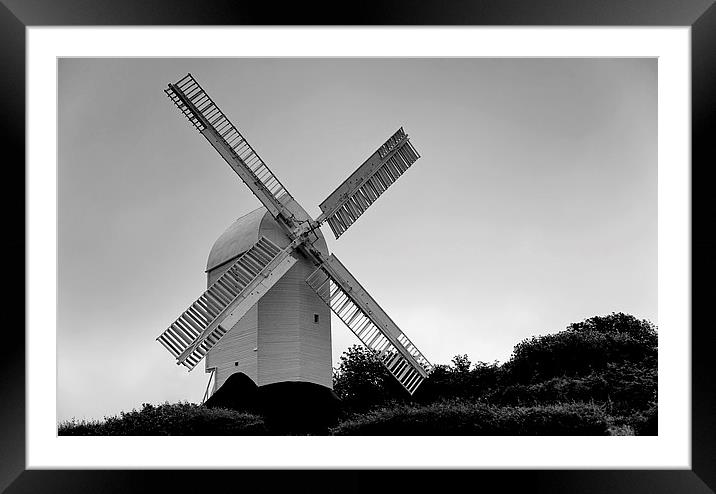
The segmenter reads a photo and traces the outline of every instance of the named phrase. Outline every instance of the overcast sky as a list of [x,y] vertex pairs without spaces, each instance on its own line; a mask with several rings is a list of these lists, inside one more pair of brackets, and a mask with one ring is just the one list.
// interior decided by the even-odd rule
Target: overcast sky
[[[261,205],[239,178],[168,100],[161,89],[191,71],[296,199],[316,218],[319,204],[402,124],[422,157],[336,242],[326,225],[327,244],[432,363],[448,363],[455,354],[467,354],[472,361],[507,361],[514,345],[524,338],[558,331],[588,317],[622,311],[657,322],[657,64],[655,59],[61,59],[59,63],[58,252],[58,418],[100,418],[150,402],[201,401],[207,381],[203,363],[188,374],[155,339],[206,288],[205,262],[213,242],[234,219]],[[334,364],[356,337],[335,317],[332,330]]]

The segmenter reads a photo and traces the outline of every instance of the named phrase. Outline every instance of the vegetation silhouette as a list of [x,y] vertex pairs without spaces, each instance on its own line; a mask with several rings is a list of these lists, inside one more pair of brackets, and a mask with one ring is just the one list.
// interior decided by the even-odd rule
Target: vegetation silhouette
[[622,313],[613,313],[570,324],[564,331],[523,340],[516,345],[509,360],[504,363],[471,362],[467,355],[456,355],[449,364],[437,364],[412,397],[400,386],[370,350],[356,344],[343,353],[333,377],[334,392],[340,400],[338,420],[325,427],[316,427],[315,423],[304,431],[295,425],[289,430],[277,427],[268,415],[185,403],[154,406],[145,404],[142,409],[92,422],[71,421],[60,424],[59,435],[167,434],[174,435],[243,435],[296,433],[347,435],[652,435],[658,434],[657,379],[657,328],[652,322]]

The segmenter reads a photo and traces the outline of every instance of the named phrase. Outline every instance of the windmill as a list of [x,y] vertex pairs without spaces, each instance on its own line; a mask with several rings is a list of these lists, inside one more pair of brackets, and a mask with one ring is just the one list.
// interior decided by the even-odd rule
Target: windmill
[[288,381],[307,381],[331,388],[330,308],[411,395],[428,375],[432,365],[337,258],[329,253],[319,227],[326,222],[337,239],[420,157],[401,127],[319,206],[322,212],[315,220],[300,206],[191,74],[173,83],[164,91],[189,121],[209,142],[262,203],[263,207],[238,219],[214,244],[207,263],[208,289],[157,338],[179,363],[191,370],[206,357],[206,370],[214,379],[214,392],[232,373],[243,371],[259,385]]

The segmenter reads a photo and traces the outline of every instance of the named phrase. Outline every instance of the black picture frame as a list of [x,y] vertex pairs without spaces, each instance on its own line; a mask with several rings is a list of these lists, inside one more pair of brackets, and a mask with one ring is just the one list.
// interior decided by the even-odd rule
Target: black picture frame
[[[2,137],[5,151],[5,245],[21,247],[25,261],[25,218],[15,213],[19,200],[8,191],[24,191],[25,175],[25,27],[37,26],[242,25],[364,25],[657,26],[691,26],[692,114],[692,470],[551,470],[438,472],[382,472],[385,481],[397,484],[401,490],[423,490],[433,481],[453,490],[462,485],[484,489],[491,483],[503,490],[533,490],[539,492],[681,493],[712,492],[716,487],[716,391],[711,379],[716,373],[716,360],[711,355],[716,345],[716,334],[706,320],[707,305],[716,293],[710,281],[716,274],[716,244],[706,227],[716,209],[709,193],[708,169],[716,163],[716,145],[712,143],[716,104],[716,8],[711,0],[591,0],[587,1],[567,0],[468,0],[445,2],[439,0],[366,2],[344,5],[320,1],[287,3],[216,0],[168,0],[111,2],[107,0],[0,0],[0,29],[2,60],[1,82],[4,112]],[[0,363],[0,490],[10,493],[35,492],[130,492],[157,491],[156,482],[163,491],[207,489],[207,484],[244,486],[254,482],[270,483],[271,490],[295,489],[345,491],[373,490],[378,484],[375,471],[309,472],[221,471],[217,472],[133,470],[129,471],[25,470],[25,337],[18,324],[7,324],[3,336],[5,351]],[[7,282],[15,293],[24,293],[15,280],[25,279],[19,263],[10,261],[6,267]],[[10,236],[12,221],[22,222],[18,232]]]

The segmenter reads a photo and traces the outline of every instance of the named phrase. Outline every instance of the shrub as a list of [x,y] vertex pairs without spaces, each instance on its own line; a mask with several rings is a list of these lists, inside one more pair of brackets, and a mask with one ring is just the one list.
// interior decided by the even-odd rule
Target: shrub
[[[410,402],[411,398],[371,351],[364,347],[353,345],[341,357],[339,367],[334,370],[333,382],[334,390],[342,401],[344,410],[355,411],[365,410],[393,402]],[[473,365],[467,355],[457,355],[452,360],[451,365],[435,365],[428,377],[420,386],[412,398],[416,401],[424,403],[451,398],[470,398],[477,399],[486,395],[498,386],[501,369],[497,362],[489,364],[482,362]]]
[[451,366],[443,365],[436,365],[428,377],[421,385],[414,395],[414,399],[419,402],[425,403],[443,399],[459,398],[472,399],[479,399],[487,396],[498,387],[501,377],[501,368],[497,362],[491,363],[479,362],[472,365],[466,355],[459,355],[453,358]]
[[654,361],[653,365],[638,365],[629,363],[621,365],[609,364],[602,374],[608,385],[608,395],[605,399],[610,402],[614,412],[625,413],[640,410],[646,410],[652,407],[656,409],[658,382],[658,370]]
[[588,375],[595,371],[607,368],[609,363],[621,363],[641,364],[655,367],[657,355],[657,335],[655,326],[647,320],[638,320],[633,316],[620,313],[614,313],[607,316],[597,316],[578,323],[571,324],[566,330],[555,334],[530,338],[522,341],[515,346],[510,360],[503,365],[504,377],[513,383],[532,383],[560,376],[573,376]]
[[530,405],[538,403],[550,403],[566,401],[605,401],[608,395],[608,384],[604,378],[596,373],[582,378],[559,377],[532,384],[521,384],[509,385],[493,397],[494,401],[504,404],[517,405]]
[[107,417],[102,421],[81,421],[73,420],[62,423],[58,429],[58,435],[259,435],[267,433],[262,417],[220,408],[211,409],[190,403],[165,404],[157,406],[145,403],[140,411],[121,412],[120,416]]
[[[657,397],[657,332],[653,323],[621,313],[599,316],[569,325],[563,332],[524,340],[516,345],[509,361],[504,364],[479,362],[472,364],[467,355],[456,355],[449,365],[436,365],[411,398],[368,348],[355,345],[344,352],[333,375],[334,392],[340,399],[342,421],[330,430],[332,434],[383,435],[628,435],[656,435],[658,422]],[[143,404],[142,408],[100,421],[69,421],[59,425],[59,435],[254,435],[296,433],[326,434],[324,421],[314,427],[286,425],[298,415],[300,401],[314,401],[303,388],[292,398],[278,385],[275,398],[277,409],[288,414],[278,421],[261,409],[266,418],[250,413],[186,403],[155,405]]]
[[362,410],[396,400],[405,400],[409,398],[408,394],[383,365],[372,351],[362,346],[353,345],[342,354],[338,368],[333,371],[333,387],[336,394],[342,401],[343,408],[351,411]]
[[432,371],[413,396],[409,397],[370,351],[362,347],[354,346],[344,353],[334,375],[334,388],[347,411],[358,411],[384,405],[392,401],[428,403],[446,399],[460,399],[483,400],[506,405],[530,405],[577,401],[595,401],[605,403],[609,412],[623,415],[646,409],[657,386],[657,334],[654,324],[622,313],[614,313],[607,316],[598,316],[570,325],[561,333],[531,338],[516,345],[510,360],[504,364],[479,362],[473,365],[467,355],[456,355],[449,365],[435,365]]
[[643,436],[654,436],[658,435],[658,409],[656,403],[652,403],[648,409],[636,412],[629,416],[625,417],[624,421],[634,429],[636,435]]
[[355,415],[331,430],[332,435],[608,435],[608,421],[603,409],[595,404],[583,403],[576,403],[522,407],[502,407],[480,402],[460,400],[448,400],[420,406],[403,404],[375,409],[362,415]]
[[631,426],[627,425],[612,425],[608,427],[608,431],[609,435],[616,436],[635,436],[635,431]]
[[637,430],[637,435],[658,435],[658,409],[656,405],[654,405],[646,411],[643,415],[645,419],[640,425]]
[[657,367],[647,368],[629,363],[620,365],[609,363],[604,370],[596,371],[586,376],[564,377],[557,377],[530,384],[516,384],[508,385],[493,395],[494,401],[504,404],[521,405],[519,404],[551,403],[565,401],[595,401],[607,403],[609,413],[627,413],[648,408],[654,397],[657,387]]

